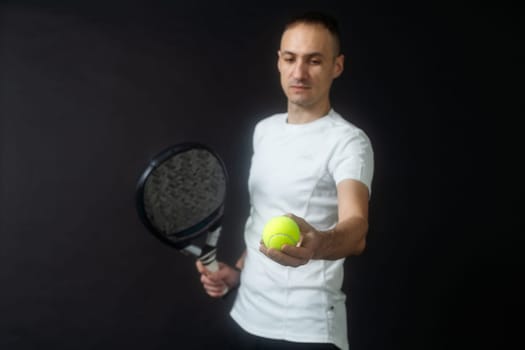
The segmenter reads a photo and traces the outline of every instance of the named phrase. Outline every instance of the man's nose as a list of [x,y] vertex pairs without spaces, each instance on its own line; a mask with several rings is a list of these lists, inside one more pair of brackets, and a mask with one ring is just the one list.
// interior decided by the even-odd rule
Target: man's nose
[[304,79],[307,75],[307,66],[305,62],[301,61],[297,61],[293,68],[292,74],[294,79]]

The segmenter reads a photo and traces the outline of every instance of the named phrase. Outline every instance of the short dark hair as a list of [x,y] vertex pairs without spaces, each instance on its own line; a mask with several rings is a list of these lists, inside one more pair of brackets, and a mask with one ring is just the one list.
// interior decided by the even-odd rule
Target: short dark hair
[[317,24],[322,26],[326,28],[332,35],[335,41],[335,45],[336,57],[341,53],[341,36],[338,22],[335,17],[323,12],[317,11],[309,11],[292,17],[285,23],[284,30],[285,31],[290,28],[297,24],[301,23],[310,24]]

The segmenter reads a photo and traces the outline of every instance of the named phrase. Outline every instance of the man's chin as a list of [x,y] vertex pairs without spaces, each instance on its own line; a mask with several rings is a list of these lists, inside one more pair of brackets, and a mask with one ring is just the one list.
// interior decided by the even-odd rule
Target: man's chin
[[294,98],[289,98],[288,100],[290,104],[294,105],[298,107],[307,107],[311,105],[312,104],[311,101],[307,100],[308,99]]
[[289,101],[294,104],[303,105],[308,104],[309,100],[310,100],[308,97],[303,94],[289,94],[288,97],[288,101]]

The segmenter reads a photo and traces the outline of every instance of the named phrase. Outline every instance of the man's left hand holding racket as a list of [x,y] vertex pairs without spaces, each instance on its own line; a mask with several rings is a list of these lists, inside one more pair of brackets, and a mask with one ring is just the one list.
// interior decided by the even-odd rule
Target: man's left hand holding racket
[[201,275],[201,281],[207,293],[213,297],[221,297],[239,284],[240,271],[216,260],[216,248],[221,232],[227,181],[227,173],[224,163],[219,156],[208,147],[198,143],[181,143],[168,148],[153,157],[139,179],[136,190],[136,201],[139,217],[148,230],[162,242],[176,249],[180,252],[197,258],[196,266]]

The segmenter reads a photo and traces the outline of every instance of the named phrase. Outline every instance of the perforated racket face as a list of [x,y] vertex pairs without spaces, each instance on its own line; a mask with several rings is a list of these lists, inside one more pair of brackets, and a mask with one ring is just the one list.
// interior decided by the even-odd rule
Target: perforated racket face
[[144,180],[143,187],[143,207],[145,216],[150,225],[161,235],[174,242],[196,233],[221,214],[226,192],[226,173],[222,162],[216,155],[206,148],[190,148],[173,154],[155,165]]

